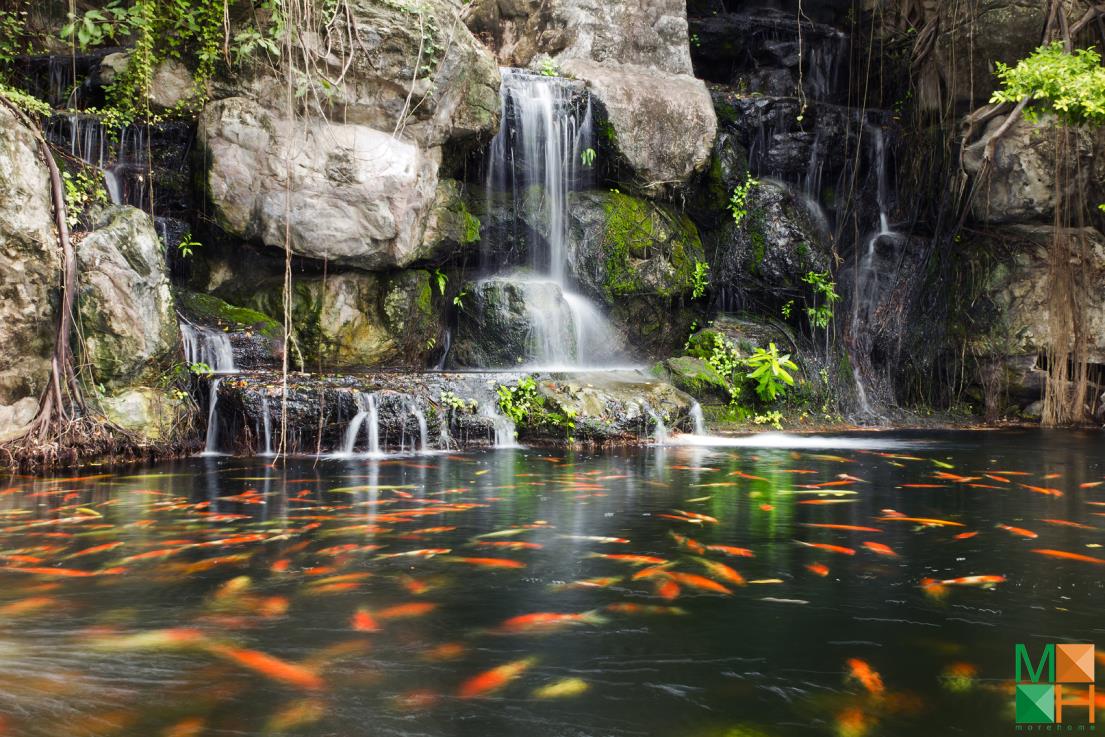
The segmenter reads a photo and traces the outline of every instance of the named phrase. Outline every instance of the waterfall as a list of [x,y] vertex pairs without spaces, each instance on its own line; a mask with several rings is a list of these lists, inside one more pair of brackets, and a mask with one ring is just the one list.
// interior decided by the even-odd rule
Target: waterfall
[[447,328],[444,334],[442,354],[435,365],[435,370],[440,371],[445,370],[447,359],[451,348],[452,338],[452,331]]
[[366,428],[368,447],[367,451],[369,455],[380,455],[379,434],[379,423],[376,399],[376,395],[356,392],[355,399],[359,411],[352,419],[346,430],[343,440],[342,455],[353,455],[362,426]]
[[693,422],[694,432],[695,435],[704,435],[708,432],[702,408],[699,402],[695,401],[692,406],[690,413]]
[[[562,367],[595,365],[599,356],[610,353],[610,341],[584,341],[587,330],[600,330],[608,323],[599,309],[584,297],[569,290],[569,233],[568,200],[571,192],[586,185],[591,177],[582,160],[583,153],[595,145],[591,101],[578,82],[507,68],[502,70],[502,125],[490,147],[487,166],[488,201],[492,201],[495,192],[511,191],[516,208],[526,205],[539,208],[537,222],[544,238],[531,245],[530,259],[538,278],[530,280],[529,291],[534,295],[527,308],[531,327],[530,358],[533,365]],[[540,188],[541,198],[532,197],[532,187]],[[490,253],[484,253],[485,266],[491,263]],[[564,339],[575,335],[574,345]]]
[[655,443],[659,445],[665,445],[669,438],[668,429],[661,416],[646,404],[645,409],[647,413],[654,422],[653,437]]
[[181,319],[180,324],[182,340],[186,361],[190,364],[204,364],[215,373],[232,373],[236,371],[230,337],[221,331],[207,327],[193,324]]
[[876,180],[876,198],[879,216],[878,229],[865,240],[854,276],[850,338],[854,378],[861,411],[865,414],[874,414],[861,366],[870,366],[870,329],[880,306],[885,285],[882,277],[878,249],[879,243],[895,244],[902,239],[902,235],[892,229],[890,221],[890,193],[887,172],[887,155],[884,131],[880,126],[867,124],[863,129],[869,133],[872,144],[872,158]]
[[419,441],[418,450],[425,452],[429,450],[428,427],[424,413],[414,400],[409,406],[409,411],[414,417],[417,423],[419,431]]
[[263,396],[262,400],[264,444],[260,452],[261,456],[270,457],[273,455],[272,444],[272,422],[270,406],[267,396]]
[[218,391],[221,378],[215,378],[212,382],[210,386],[209,409],[207,430],[204,454],[209,455],[218,454],[218,435],[219,427],[217,411]]

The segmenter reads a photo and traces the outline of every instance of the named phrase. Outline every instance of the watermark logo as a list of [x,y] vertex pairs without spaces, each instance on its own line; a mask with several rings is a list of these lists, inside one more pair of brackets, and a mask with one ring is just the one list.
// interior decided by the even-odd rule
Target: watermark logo
[[[1077,722],[1093,725],[1095,721],[1095,657],[1093,644],[1049,644],[1044,646],[1038,661],[1033,664],[1027,645],[1017,644],[1015,648],[1015,717],[1019,730],[1021,725],[1056,725]],[[1075,706],[1075,712],[1064,711]]]

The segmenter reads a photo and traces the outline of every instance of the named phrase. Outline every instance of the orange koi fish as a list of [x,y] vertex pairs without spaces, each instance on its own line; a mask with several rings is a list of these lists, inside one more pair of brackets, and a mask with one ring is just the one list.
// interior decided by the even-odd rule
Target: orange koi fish
[[1008,478],[999,475],[986,473],[988,474],[985,474],[986,478],[1003,483],[1009,484],[1012,483]]
[[693,512],[689,512],[676,509],[678,510],[673,510],[678,514],[686,518],[692,519],[711,524],[718,524],[718,520],[714,517]]
[[92,577],[102,575],[116,575],[126,572],[126,568],[118,567],[105,569],[98,571],[88,571],[75,569],[44,567],[22,567],[9,566],[5,567],[0,567],[0,571],[13,571],[33,574],[66,577],[72,578],[83,577]]
[[716,579],[739,586],[746,585],[746,580],[739,572],[724,564],[716,561],[696,557],[695,561],[701,565]]
[[852,658],[845,661],[848,668],[848,676],[857,681],[869,692],[876,695],[881,694],[886,691],[880,674],[864,661],[856,658]]
[[725,545],[707,545],[706,549],[712,552],[716,552],[735,557],[755,557],[755,553],[749,549]]
[[852,548],[822,543],[814,543],[802,541],[794,541],[803,546],[815,548],[827,551],[852,556],[857,552]]
[[964,527],[963,523],[932,518],[922,518],[894,515],[877,518],[880,521],[910,522],[926,526],[941,526]]
[[871,527],[842,524],[816,523],[802,523],[801,526],[824,529],[877,533],[882,533],[880,529]]
[[486,671],[464,682],[458,690],[458,695],[462,698],[473,698],[485,696],[499,690],[518,677],[537,662],[536,658],[530,657],[508,663]]
[[376,611],[376,617],[382,620],[414,618],[425,615],[437,609],[438,605],[434,603],[426,602],[413,602],[394,606]]
[[745,473],[741,471],[734,471],[727,474],[731,476],[735,476],[746,479],[767,482],[769,482],[769,479],[759,476],[752,475]]
[[65,560],[92,555],[112,550],[125,545],[125,542],[112,542],[87,548],[62,558],[62,560]]
[[710,592],[728,595],[732,593],[731,589],[711,579],[695,574],[680,572],[670,572],[666,575],[678,583],[688,587]]
[[1033,492],[1057,497],[1061,497],[1064,495],[1062,491],[1054,488],[1046,487],[1040,487],[1021,483],[1020,486]]
[[483,567],[494,568],[507,568],[516,569],[525,568],[526,564],[522,562],[508,559],[476,557],[443,556],[443,559],[453,562],[462,563]]
[[964,577],[942,580],[937,580],[929,578],[923,579],[921,583],[922,587],[957,585],[964,586],[990,586],[1006,581],[1006,577],[1002,575],[974,575]]
[[564,613],[542,612],[516,616],[508,619],[501,623],[497,631],[504,633],[519,633],[537,630],[544,631],[550,631],[573,625],[584,624],[601,624],[606,622],[593,611],[580,613]]
[[1067,520],[1057,519],[1045,518],[1040,520],[1042,522],[1054,525],[1086,530],[1096,530],[1097,528],[1083,524]]
[[669,530],[669,535],[675,542],[681,548],[697,554],[704,554],[706,549],[704,545],[688,537],[679,534]]
[[1033,549],[1032,552],[1050,557],[1067,560],[1096,564],[1105,564],[1105,560],[1090,556],[1058,550],[1050,549]]
[[657,583],[656,594],[662,598],[669,601],[676,599],[680,595],[681,590],[678,584],[669,578]]
[[1038,534],[1032,531],[1023,528],[1015,527],[999,523],[996,526],[997,528],[1025,538],[1033,539],[1038,537]]
[[1097,481],[1095,482],[1088,482],[1080,484],[1078,488],[1095,488],[1105,483],[1105,481]]
[[669,561],[665,559],[653,556],[629,554],[588,553],[587,557],[594,558],[602,558],[632,565],[659,565],[669,563]]
[[8,604],[0,607],[0,617],[13,617],[31,613],[45,608],[54,606],[58,603],[56,599],[49,597],[31,597]]
[[871,541],[862,542],[863,547],[877,554],[889,557],[898,557],[897,553],[885,544]]
[[556,584],[553,588],[558,589],[605,588],[621,581],[622,577],[597,577],[587,579],[579,580],[563,584]]
[[544,547],[542,544],[522,541],[477,541],[472,544],[477,547],[492,548],[516,551],[523,550],[538,550]]
[[960,540],[969,539],[977,536],[978,532],[976,531],[970,531],[955,535],[953,539]]
[[325,684],[315,671],[309,668],[286,661],[260,651],[245,649],[219,644],[209,644],[208,650],[216,655],[274,680],[309,690],[319,690]]
[[814,563],[804,566],[810,571],[818,576],[825,577],[829,574],[830,570],[828,567],[820,563]]

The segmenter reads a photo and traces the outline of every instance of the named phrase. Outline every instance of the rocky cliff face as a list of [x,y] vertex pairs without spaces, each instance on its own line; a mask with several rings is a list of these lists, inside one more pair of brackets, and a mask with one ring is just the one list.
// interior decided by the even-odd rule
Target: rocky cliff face
[[46,164],[42,162],[34,135],[6,108],[0,105],[0,343],[5,347],[0,356],[0,439],[13,435],[33,419],[38,407],[38,398],[47,383],[57,321],[55,312],[60,281],[60,260],[56,238],[53,232],[53,214]]

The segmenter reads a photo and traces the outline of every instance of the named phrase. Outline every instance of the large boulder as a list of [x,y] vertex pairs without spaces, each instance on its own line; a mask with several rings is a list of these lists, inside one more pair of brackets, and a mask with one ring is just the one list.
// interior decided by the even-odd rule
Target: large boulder
[[572,59],[562,63],[562,69],[570,75],[587,81],[595,96],[604,108],[613,132],[613,143],[633,172],[636,186],[646,193],[657,194],[686,183],[695,174],[704,170],[709,160],[717,132],[717,118],[705,83],[688,74],[671,74],[636,65],[615,65],[584,59]]
[[400,3],[360,0],[350,3],[351,16],[340,15],[338,36],[352,43],[350,67],[345,70],[340,53],[325,54],[320,38],[304,35],[305,53],[319,55],[319,63],[343,81],[325,92],[327,118],[317,112],[292,120],[282,106],[284,83],[261,64],[222,89],[200,118],[200,139],[205,151],[207,189],[220,225],[229,233],[283,249],[286,239],[293,253],[372,270],[403,267],[439,254],[472,233],[471,221],[461,219],[461,228],[442,228],[441,216],[455,209],[455,191],[439,189],[439,172],[444,156],[454,157],[493,132],[499,116],[499,73],[495,61],[460,21],[460,0],[428,0],[417,8]]
[[527,67],[542,53],[552,56],[558,61],[577,59],[647,66],[672,74],[691,74],[691,66],[687,30],[686,8],[683,0],[654,0],[645,3],[628,0],[476,0],[468,20],[470,27],[494,43],[501,63],[508,66]]
[[[1088,190],[1101,187],[1102,164],[1095,163],[1105,138],[1086,127],[1070,127],[1066,129],[1067,142],[1062,146],[1063,160],[1057,177],[1056,157],[1060,128],[1051,117],[1032,122],[1021,117],[997,142],[990,172],[983,187],[972,202],[972,214],[976,220],[990,225],[1035,221],[1050,221],[1057,203],[1076,198]],[[986,143],[1006,119],[1002,116],[991,121],[977,141],[965,148],[962,163],[969,173],[976,174],[980,169]]]
[[39,396],[47,384],[56,330],[57,289],[61,280],[58,242],[52,231],[53,216],[48,169],[40,157],[34,134],[5,107],[0,106],[0,344],[5,348],[0,354],[0,439],[16,434],[36,415]]
[[155,381],[180,350],[180,333],[167,271],[164,249],[149,215],[131,206],[108,209],[95,229],[82,239],[77,248],[80,317],[85,355],[97,383],[109,389],[117,389],[138,383]]
[[595,190],[573,193],[569,197],[569,256],[573,274],[586,291],[612,307],[625,297],[648,295],[667,298],[689,294],[693,288],[696,262],[705,262],[705,255],[696,227],[687,216],[670,208],[617,192]]

